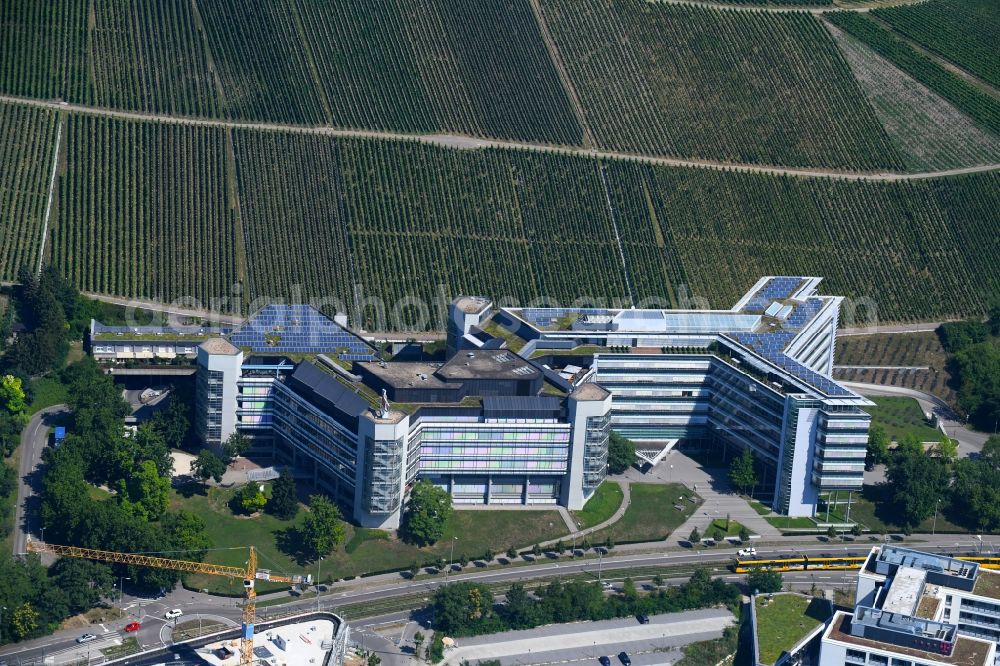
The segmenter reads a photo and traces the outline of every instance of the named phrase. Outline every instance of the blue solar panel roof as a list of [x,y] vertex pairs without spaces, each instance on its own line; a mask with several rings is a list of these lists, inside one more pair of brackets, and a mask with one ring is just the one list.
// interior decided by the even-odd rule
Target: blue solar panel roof
[[803,277],[771,277],[764,285],[741,309],[745,312],[763,312],[773,301],[786,299],[792,296],[803,281]]
[[237,347],[248,348],[255,352],[281,353],[334,354],[345,361],[372,361],[375,352],[365,341],[337,324],[310,305],[281,305],[273,304],[265,306],[234,331],[229,338],[230,342]]
[[784,349],[794,337],[794,333],[786,331],[778,331],[766,333],[735,333],[731,336],[742,345],[752,350],[769,361],[807,384],[826,396],[835,397],[849,397],[854,395],[829,378],[817,373],[785,354]]

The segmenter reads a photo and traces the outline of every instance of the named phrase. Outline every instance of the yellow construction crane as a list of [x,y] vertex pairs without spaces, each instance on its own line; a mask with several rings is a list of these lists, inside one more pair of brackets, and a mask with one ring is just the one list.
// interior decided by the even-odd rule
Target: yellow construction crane
[[61,556],[88,559],[106,562],[149,567],[233,578],[243,580],[245,591],[241,637],[241,666],[252,666],[254,662],[253,645],[253,638],[255,619],[255,601],[256,595],[254,584],[257,579],[269,581],[295,584],[303,582],[311,582],[311,576],[289,576],[272,574],[269,570],[257,569],[257,556],[254,546],[249,546],[249,554],[246,569],[235,567],[199,562],[158,557],[144,554],[134,554],[50,544],[36,541],[28,541],[27,548],[31,552],[55,554]]

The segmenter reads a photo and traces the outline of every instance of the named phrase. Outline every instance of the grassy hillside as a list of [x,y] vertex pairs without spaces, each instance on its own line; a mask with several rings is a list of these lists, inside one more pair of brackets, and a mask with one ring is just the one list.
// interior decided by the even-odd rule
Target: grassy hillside
[[[86,290],[170,299],[190,294],[201,300],[230,294],[245,264],[251,297],[329,298],[331,308],[354,310],[358,298],[377,297],[390,309],[408,295],[428,304],[423,320],[433,327],[443,301],[457,293],[483,293],[512,303],[543,297],[560,302],[701,305],[689,295],[704,297],[712,306],[727,307],[763,274],[786,273],[826,276],[825,291],[868,299],[882,320],[934,319],[980,312],[991,295],[1000,292],[998,219],[1000,175],[991,173],[942,179],[884,183],[771,176],[512,150],[461,150],[414,143],[247,130],[234,131],[235,174],[225,156],[225,130],[69,116],[66,173],[61,177],[53,247],[55,264]],[[419,319],[419,307],[399,305],[393,325]],[[379,321],[370,302],[366,326],[387,322],[391,309]]]
[[56,114],[47,111],[0,104],[0,280],[14,280],[21,265],[35,266],[37,262],[50,181],[51,168],[56,137]]
[[827,31],[816,17],[806,13],[737,12],[630,0],[598,0],[583,6],[571,0],[543,0],[544,14],[566,64],[597,142],[604,148],[635,153],[678,155],[731,161],[863,169],[899,168],[903,165]]

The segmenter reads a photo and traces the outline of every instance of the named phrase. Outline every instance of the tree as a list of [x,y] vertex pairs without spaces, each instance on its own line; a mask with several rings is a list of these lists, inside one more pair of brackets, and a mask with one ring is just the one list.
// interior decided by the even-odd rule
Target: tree
[[182,510],[178,512],[165,515],[161,522],[164,531],[168,536],[172,550],[184,552],[184,559],[192,559],[201,560],[207,552],[211,545],[204,520],[199,516],[191,512]]
[[414,650],[414,654],[418,659],[420,652],[421,646],[425,640],[425,636],[422,632],[418,631],[413,635]]
[[628,601],[635,601],[638,597],[638,592],[634,580],[630,577],[626,577],[623,582],[622,594]]
[[993,435],[984,446],[983,452],[978,459],[962,459],[956,462],[954,469],[955,473],[951,496],[956,509],[955,514],[964,518],[969,527],[979,530],[993,532],[1000,529],[1000,484],[995,483],[1000,470],[1000,461],[995,460],[992,441],[1000,439]]
[[741,542],[745,542],[749,541],[751,534],[749,530],[745,526],[741,526],[739,533],[739,538]]
[[940,460],[912,450],[903,450],[896,453],[887,468],[887,480],[893,502],[899,512],[903,526],[914,527],[930,516],[934,511],[939,499],[946,497],[950,478],[947,466]]
[[2,406],[12,415],[16,416],[23,415],[27,408],[25,391],[22,386],[22,379],[9,374],[0,378],[0,406]]
[[403,517],[403,533],[407,540],[421,546],[434,544],[443,537],[445,525],[453,512],[451,495],[445,490],[436,486],[426,479],[413,484]]
[[959,387],[957,394],[958,405],[969,415],[970,420],[981,429],[994,432],[1000,417],[1000,338],[995,338],[985,342],[971,346],[956,354],[954,358],[957,371]]
[[941,435],[939,442],[935,446],[935,451],[944,462],[950,464],[956,460],[958,453],[958,445],[957,441],[945,435]]
[[837,534],[836,530],[833,525],[828,526],[826,534],[827,538],[831,540],[836,538]]
[[712,532],[711,537],[715,542],[719,542],[723,541],[724,537],[725,536],[723,532],[720,528],[716,526]]
[[756,569],[747,574],[747,587],[753,593],[770,593],[779,592],[782,588],[782,576],[780,572],[767,569]]
[[533,556],[537,557],[541,556],[542,552],[542,548],[541,550],[540,544],[537,543],[532,546],[532,552]]
[[251,448],[252,444],[251,439],[241,432],[237,431],[231,434],[222,445],[223,459],[226,464],[230,464],[238,457],[243,455]]
[[655,574],[652,579],[653,585],[658,588],[663,586],[664,580],[661,574]]
[[430,662],[435,663],[440,662],[444,656],[444,652],[443,635],[436,630],[432,636],[431,642],[427,649],[427,658]]
[[408,571],[410,574],[411,578],[415,577],[419,573],[420,567],[418,563],[414,561],[411,564],[408,569]]
[[30,603],[23,603],[14,610],[11,622],[15,635],[19,641],[23,640],[31,635],[38,629],[40,614]]
[[147,460],[136,465],[128,479],[119,480],[119,489],[118,498],[123,507],[132,514],[147,520],[155,520],[161,517],[166,511],[168,507],[171,482],[169,477],[161,476],[154,462]]
[[268,504],[268,511],[281,520],[292,520],[298,512],[298,503],[296,486],[294,478],[289,467],[284,467],[273,484],[271,490],[271,498]]
[[381,657],[379,656],[373,651],[369,651],[367,657],[366,662],[366,666],[379,666],[382,661]]
[[619,474],[623,473],[637,461],[634,443],[630,440],[611,430],[608,451],[608,461],[609,471],[613,474]]
[[941,325],[937,332],[943,347],[947,352],[956,353],[984,341],[989,337],[990,330],[986,323],[973,320],[950,322]]
[[881,425],[873,424],[869,430],[867,448],[866,465],[871,466],[879,464],[885,464],[889,458],[889,448],[890,440],[886,431]]
[[694,527],[691,532],[688,538],[689,543],[694,544],[698,544],[701,540],[701,535],[697,527]]
[[863,532],[862,528],[860,524],[855,523],[851,528],[851,532],[853,536],[857,537],[861,536]]
[[208,449],[202,449],[197,458],[190,463],[192,473],[198,478],[205,482],[209,479],[214,479],[217,483],[221,481],[226,470],[226,464],[214,453]]
[[449,635],[460,636],[474,634],[474,629],[493,614],[493,596],[489,588],[483,584],[463,582],[443,586],[434,592],[431,606],[434,619],[435,633],[444,632]]
[[262,510],[267,503],[267,498],[258,484],[252,483],[246,485],[241,488],[237,495],[237,499],[242,509],[248,514],[253,514]]
[[749,448],[744,448],[740,456],[732,460],[730,464],[729,475],[729,479],[733,486],[740,490],[744,494],[750,489],[755,486],[757,481],[754,466],[753,454]]
[[512,546],[506,550],[506,556],[509,560],[513,560],[517,558],[518,554],[517,549]]
[[345,525],[338,507],[326,497],[322,495],[312,495],[309,499],[309,512],[306,516],[301,528],[302,540],[306,550],[316,557],[326,556],[344,541],[346,530]]
[[171,393],[168,404],[166,408],[156,412],[151,421],[152,427],[157,431],[168,448],[183,448],[188,440],[191,425],[189,417],[189,409],[181,394],[175,391]]

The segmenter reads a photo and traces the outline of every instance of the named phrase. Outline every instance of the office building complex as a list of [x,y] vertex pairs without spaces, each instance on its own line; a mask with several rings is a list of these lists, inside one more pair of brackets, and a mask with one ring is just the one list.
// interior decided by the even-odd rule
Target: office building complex
[[873,548],[858,576],[854,613],[838,611],[822,634],[819,666],[993,666],[998,663],[997,644],[1000,639],[1000,573],[987,570],[978,563],[894,546],[878,546]]
[[[352,517],[363,526],[397,528],[407,489],[419,478],[449,490],[457,504],[558,504],[579,510],[606,476],[611,394],[596,384],[553,386],[540,366],[494,344],[492,349],[463,350],[442,362],[385,362],[362,340],[307,306],[269,306],[224,338],[208,339],[198,349],[197,403],[198,431],[208,444],[218,447],[236,430],[249,434],[278,460],[311,475],[314,484],[351,509]],[[315,359],[292,363],[287,354],[315,354]]]
[[495,342],[482,332],[495,332],[517,348],[523,357],[536,358],[565,379],[596,382],[612,394],[611,428],[636,442],[642,456],[653,465],[678,441],[697,442],[713,450],[751,448],[763,472],[762,490],[777,511],[795,516],[813,516],[820,492],[859,491],[862,485],[870,416],[861,409],[873,403],[830,379],[840,298],[817,295],[818,277],[764,277],[730,311],[575,308],[492,308],[484,299],[460,299],[462,305],[448,326],[453,348],[473,348]]
[[456,503],[511,504],[556,504],[579,509],[606,475],[608,441],[612,429],[634,440],[647,463],[655,464],[679,441],[730,452],[751,449],[764,476],[757,493],[771,500],[775,509],[791,515],[813,515],[820,493],[861,489],[870,417],[861,409],[871,403],[830,379],[840,298],[817,295],[818,277],[765,277],[729,311],[574,308],[496,308],[488,298],[462,295],[450,304],[445,357],[429,361],[385,360],[338,316],[332,320],[307,305],[269,305],[232,330],[183,330],[181,338],[153,330],[117,331],[94,323],[92,347],[110,361],[134,360],[135,347],[182,346],[166,352],[192,357],[191,340],[204,339],[196,349],[197,431],[206,444],[218,448],[235,431],[253,436],[257,450],[293,465],[346,506],[362,525],[396,527],[407,490],[419,478],[448,489]]

